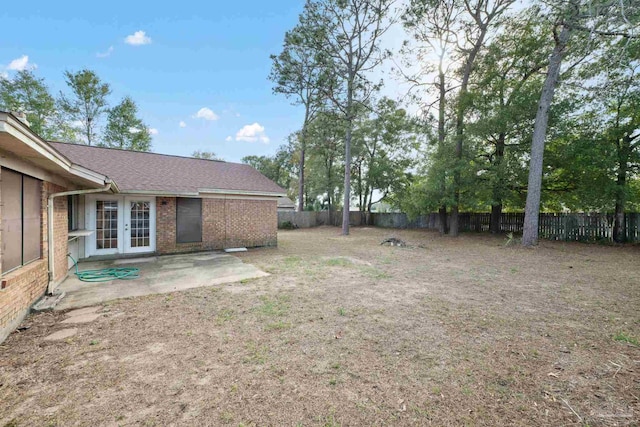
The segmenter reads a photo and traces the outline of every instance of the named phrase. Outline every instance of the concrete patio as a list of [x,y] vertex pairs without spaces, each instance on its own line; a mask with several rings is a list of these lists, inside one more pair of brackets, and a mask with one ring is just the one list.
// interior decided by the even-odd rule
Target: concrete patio
[[211,286],[266,276],[269,275],[250,264],[243,263],[239,258],[219,252],[204,252],[201,253],[115,260],[82,262],[78,264],[79,271],[100,269],[112,267],[136,267],[140,269],[140,278],[132,280],[116,280],[101,282],[84,282],[79,280],[72,269],[67,279],[56,289],[65,293],[64,298],[56,305],[55,310],[63,310],[88,306],[116,299],[162,293],[167,293],[199,287]]

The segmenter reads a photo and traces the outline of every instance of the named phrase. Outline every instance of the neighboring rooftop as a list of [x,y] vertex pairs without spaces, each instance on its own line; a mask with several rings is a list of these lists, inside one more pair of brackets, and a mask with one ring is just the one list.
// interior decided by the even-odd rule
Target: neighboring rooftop
[[121,192],[129,191],[176,194],[196,194],[203,190],[281,194],[286,193],[283,189],[249,165],[153,153],[139,152],[67,143],[49,142],[53,148],[61,153],[73,162],[105,175],[116,181]]
[[295,206],[294,202],[288,197],[284,196],[283,197],[279,197],[277,201],[277,205],[278,209],[283,210],[295,210]]

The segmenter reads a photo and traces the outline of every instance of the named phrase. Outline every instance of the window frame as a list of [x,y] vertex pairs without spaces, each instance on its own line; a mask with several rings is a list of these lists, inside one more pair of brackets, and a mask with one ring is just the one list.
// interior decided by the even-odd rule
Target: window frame
[[79,214],[78,206],[79,204],[79,195],[67,195],[67,208],[68,222],[67,220],[68,228],[67,232],[77,231],[79,228],[78,222]]
[[[2,174],[8,172],[18,175],[20,179],[20,233],[21,237],[20,248],[20,263],[17,265],[5,270],[4,265],[0,265],[1,277],[20,268],[28,265],[32,263],[43,259],[43,246],[42,223],[43,219],[42,202],[43,180],[10,168],[0,167],[0,180],[2,180]],[[25,261],[25,204],[27,200],[25,197],[25,177],[35,182],[38,193],[38,234],[39,238],[38,247],[38,256]],[[0,225],[4,221],[0,215]],[[2,260],[6,259],[3,255]],[[1,201],[4,205],[4,200]]]

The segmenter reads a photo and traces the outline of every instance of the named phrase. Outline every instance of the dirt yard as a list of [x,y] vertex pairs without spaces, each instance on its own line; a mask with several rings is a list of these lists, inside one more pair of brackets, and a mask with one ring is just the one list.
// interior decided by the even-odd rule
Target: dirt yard
[[[536,250],[505,245],[505,238],[468,234],[454,240],[431,232],[357,228],[345,239],[335,227],[280,232],[278,249],[253,250],[239,257],[272,274],[268,277],[235,284],[116,301],[103,306],[104,315],[91,323],[79,325],[77,335],[64,341],[43,341],[43,337],[63,328],[64,313],[47,313],[28,317],[26,330],[12,334],[0,348],[0,426],[71,425],[394,426],[398,425],[541,426],[640,426],[640,248],[544,242]],[[394,235],[408,242],[409,248],[381,246],[381,240]]]

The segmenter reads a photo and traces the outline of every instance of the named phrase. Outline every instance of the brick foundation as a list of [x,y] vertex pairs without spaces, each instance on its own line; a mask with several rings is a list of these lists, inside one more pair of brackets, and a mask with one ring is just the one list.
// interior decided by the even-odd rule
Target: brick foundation
[[202,242],[192,243],[176,243],[176,197],[158,197],[156,203],[156,252],[163,254],[207,250],[215,250],[233,247],[252,247],[277,246],[277,200],[263,200],[208,198],[202,198]]
[[[26,315],[32,305],[46,292],[48,283],[47,200],[50,193],[65,191],[64,188],[48,182],[43,182],[41,204],[42,208],[41,223],[41,258],[28,264],[3,275],[0,281],[0,343],[15,329]],[[59,282],[65,278],[68,272],[66,255],[67,249],[68,226],[67,221],[67,201],[65,197],[55,198],[53,223],[54,227],[55,255],[55,281]]]

